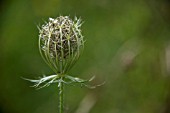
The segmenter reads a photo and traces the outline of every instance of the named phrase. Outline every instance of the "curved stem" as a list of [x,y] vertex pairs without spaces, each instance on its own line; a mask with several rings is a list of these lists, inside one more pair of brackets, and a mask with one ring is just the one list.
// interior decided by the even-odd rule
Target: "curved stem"
[[61,80],[58,85],[60,86],[58,86],[59,88],[59,113],[63,113],[63,108],[64,104],[63,106],[64,101],[63,88],[64,90],[63,86],[64,88],[63,77],[61,77],[61,79],[59,80]]

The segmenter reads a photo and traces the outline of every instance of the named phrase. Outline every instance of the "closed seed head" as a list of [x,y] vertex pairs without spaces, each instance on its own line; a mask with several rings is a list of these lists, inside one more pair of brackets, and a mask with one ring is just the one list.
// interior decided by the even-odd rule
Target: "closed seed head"
[[76,17],[75,18],[74,20],[70,19],[70,17],[66,16],[60,16],[55,19],[51,18],[49,18],[49,21],[42,25],[39,29],[39,47],[40,53],[43,58],[48,65],[57,73],[61,73],[63,74],[70,70],[71,68],[77,60],[82,52],[84,46],[84,42],[80,27],[81,27],[82,23],[81,20]]

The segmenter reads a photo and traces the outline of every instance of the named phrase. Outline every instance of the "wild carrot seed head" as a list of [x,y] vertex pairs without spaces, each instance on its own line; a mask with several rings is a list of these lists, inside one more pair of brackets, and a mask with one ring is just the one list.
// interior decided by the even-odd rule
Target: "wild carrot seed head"
[[63,74],[70,70],[71,68],[77,60],[82,52],[84,46],[84,42],[83,37],[81,31],[81,27],[82,23],[80,19],[76,19],[78,18],[76,16],[74,20],[71,19],[67,16],[60,16],[55,19],[51,18],[49,18],[49,21],[42,25],[39,29],[39,48],[41,55],[45,61],[56,73],[60,73]]

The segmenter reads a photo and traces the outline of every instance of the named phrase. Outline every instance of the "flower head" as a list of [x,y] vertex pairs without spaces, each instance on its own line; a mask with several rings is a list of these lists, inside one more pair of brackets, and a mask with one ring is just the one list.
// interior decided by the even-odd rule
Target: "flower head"
[[49,18],[49,21],[42,25],[39,29],[39,47],[40,53],[43,58],[48,65],[52,68],[54,72],[64,74],[71,69],[71,68],[75,63],[79,57],[82,52],[84,46],[84,42],[80,27],[81,27],[82,23],[80,19],[76,19],[78,18],[76,16],[74,20],[71,19],[67,16],[60,16],[55,19],[51,18]]
[[[41,27],[37,27],[39,28],[39,50],[41,55],[44,60],[50,67],[55,73],[55,74],[41,77],[38,79],[32,79],[22,78],[24,79],[34,83],[33,87],[35,87],[39,89],[42,88],[46,87],[54,83],[58,83],[58,87],[61,89],[63,83],[66,84],[72,84],[77,83],[83,86],[90,88],[94,88],[98,86],[100,86],[100,84],[95,86],[91,86],[85,83],[92,81],[95,78],[93,77],[89,80],[84,80],[80,78],[76,77],[73,77],[67,74],[67,73],[72,67],[78,59],[84,47],[84,42],[80,27],[81,27],[82,23],[80,19],[76,19],[78,18],[76,16],[74,20],[71,19],[67,16],[60,16],[55,19],[49,17],[49,21],[44,23]],[[62,91],[59,92],[62,93]]]

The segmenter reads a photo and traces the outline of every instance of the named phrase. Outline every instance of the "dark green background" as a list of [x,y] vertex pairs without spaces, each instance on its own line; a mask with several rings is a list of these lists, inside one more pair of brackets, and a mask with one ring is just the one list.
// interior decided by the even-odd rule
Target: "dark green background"
[[74,86],[65,86],[65,107],[66,113],[170,113],[170,39],[170,0],[2,0],[0,3],[0,113],[58,113],[58,94],[57,85],[53,85],[47,88],[39,90],[35,90],[28,81],[24,81],[21,77],[32,78],[37,78],[44,74],[49,75],[54,73],[44,62],[40,56],[38,49],[38,31],[36,26],[43,23],[43,20],[48,20],[49,16],[54,18],[60,15],[69,15],[73,18],[75,16],[81,17],[84,22],[82,29],[86,40],[84,53],[69,74],[75,76],[82,78],[87,79],[95,75],[96,78],[92,84],[97,84],[106,81],[106,84],[93,90]]

